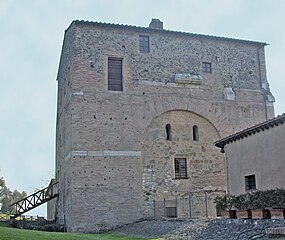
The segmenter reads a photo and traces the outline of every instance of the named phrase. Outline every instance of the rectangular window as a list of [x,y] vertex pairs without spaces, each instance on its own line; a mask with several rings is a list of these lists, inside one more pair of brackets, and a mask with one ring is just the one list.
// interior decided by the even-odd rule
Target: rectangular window
[[120,58],[108,58],[108,90],[115,91],[123,91],[122,76],[122,59]]
[[149,36],[141,35],[139,37],[139,51],[142,53],[148,53],[149,51]]
[[177,216],[177,208],[175,207],[166,207],[165,210],[165,214],[166,216],[164,217],[172,218],[176,218]]
[[202,72],[209,73],[211,73],[212,72],[211,67],[211,63],[207,62],[203,62],[202,65]]
[[174,159],[175,171],[175,178],[178,179],[187,179],[187,169],[186,158],[176,158]]
[[250,176],[245,176],[245,190],[251,190],[256,189],[256,182],[255,175],[248,175]]

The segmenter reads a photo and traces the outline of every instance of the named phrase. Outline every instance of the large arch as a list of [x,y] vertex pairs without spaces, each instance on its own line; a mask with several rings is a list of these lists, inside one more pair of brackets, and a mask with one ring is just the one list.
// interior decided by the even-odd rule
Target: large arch
[[142,112],[146,113],[146,124],[149,125],[153,119],[167,112],[171,111],[182,110],[192,112],[206,119],[212,123],[218,131],[221,137],[224,137],[234,132],[236,127],[238,129],[242,128],[241,126],[234,124],[230,121],[229,122],[228,111],[232,111],[231,108],[233,106],[227,104],[223,102],[218,102],[214,103],[210,101],[207,101],[193,97],[178,96],[166,95],[160,96],[154,96],[151,101],[145,101],[145,106],[143,106],[147,110]]
[[[151,204],[153,200],[160,201],[164,199],[171,199],[189,194],[189,192],[205,190],[225,190],[225,170],[223,156],[218,149],[214,146],[214,142],[220,138],[219,132],[216,128],[209,120],[194,112],[183,110],[171,110],[163,113],[156,117],[154,117],[144,132],[142,144],[142,164],[143,168],[142,183],[144,199],[145,203],[149,202]],[[193,125],[199,129],[199,139],[193,140]],[[171,125],[171,139],[167,138],[166,126]]]

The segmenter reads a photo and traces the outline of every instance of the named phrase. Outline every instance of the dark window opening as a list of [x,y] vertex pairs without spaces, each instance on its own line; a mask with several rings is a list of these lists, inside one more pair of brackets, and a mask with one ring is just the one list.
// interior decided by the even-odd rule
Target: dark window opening
[[211,73],[212,72],[211,67],[211,63],[207,62],[203,62],[202,65],[202,72],[209,73]]
[[149,36],[141,35],[139,37],[139,51],[142,53],[148,53],[149,51]]
[[199,141],[199,137],[198,126],[196,125],[194,125],[192,129],[193,133],[193,141]]
[[255,175],[248,175],[250,176],[245,176],[245,190],[252,190],[256,189],[256,182]]
[[168,124],[166,126],[166,140],[172,141],[170,140],[172,140],[171,131],[171,126],[172,125]]
[[186,158],[176,158],[174,159],[175,171],[175,178],[178,179],[187,179],[187,169]]
[[177,208],[175,207],[166,207],[165,210],[165,214],[166,216],[164,217],[172,218],[176,218],[177,216]]
[[108,61],[108,90],[115,91],[123,91],[122,76],[122,59],[120,58],[109,58]]

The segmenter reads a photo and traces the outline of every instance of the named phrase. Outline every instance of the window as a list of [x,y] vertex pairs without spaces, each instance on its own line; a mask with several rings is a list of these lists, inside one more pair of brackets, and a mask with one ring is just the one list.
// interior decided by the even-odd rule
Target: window
[[123,91],[122,78],[122,59],[120,58],[108,58],[108,90],[115,91]]
[[197,125],[194,125],[192,129],[193,135],[193,141],[199,141],[198,125],[197,127]]
[[142,53],[148,53],[149,51],[149,36],[141,35],[139,37],[139,51]]
[[209,73],[211,73],[212,72],[211,67],[211,63],[207,62],[203,62],[202,65],[202,72]]
[[165,213],[166,217],[172,218],[176,218],[177,216],[177,208],[175,207],[165,207]]
[[187,177],[187,171],[186,158],[176,158],[174,159],[175,171],[175,178],[178,179],[186,179]]
[[245,176],[245,190],[251,190],[256,189],[256,184],[255,175],[248,175],[250,176]]
[[166,126],[166,140],[172,141],[170,140],[172,140],[171,131],[171,126],[172,125],[168,124]]

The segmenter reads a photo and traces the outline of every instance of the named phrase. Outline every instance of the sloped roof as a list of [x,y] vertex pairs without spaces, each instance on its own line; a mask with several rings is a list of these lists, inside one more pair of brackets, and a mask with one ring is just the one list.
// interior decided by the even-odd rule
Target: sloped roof
[[172,34],[190,36],[208,39],[214,39],[219,40],[240,42],[252,44],[257,44],[265,46],[270,44],[263,42],[255,41],[239,39],[217,36],[210,35],[200,34],[185,32],[169,30],[161,29],[156,29],[145,27],[136,26],[130,25],[118,24],[101,22],[97,22],[80,20],[74,20],[67,29],[73,24],[78,25],[82,24],[87,25],[92,25],[102,27],[113,27],[117,28],[133,30],[143,32],[160,32]]
[[216,142],[215,141],[215,146],[219,147],[220,148],[224,148],[225,145],[232,142],[249,136],[268,129],[270,128],[274,128],[274,127],[284,123],[285,121],[285,113],[282,114],[272,119],[268,120],[264,122],[248,128],[236,133],[222,139]]

